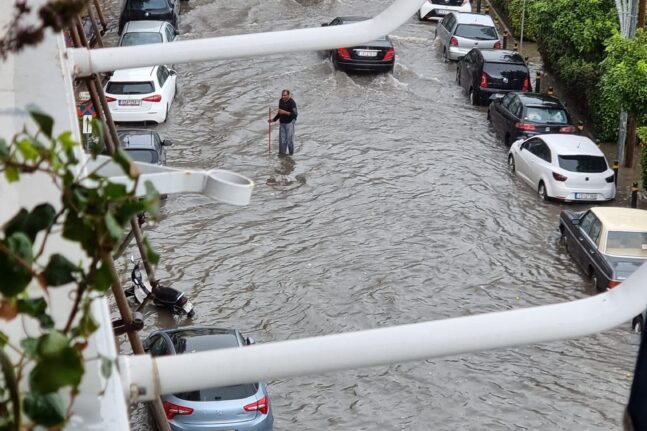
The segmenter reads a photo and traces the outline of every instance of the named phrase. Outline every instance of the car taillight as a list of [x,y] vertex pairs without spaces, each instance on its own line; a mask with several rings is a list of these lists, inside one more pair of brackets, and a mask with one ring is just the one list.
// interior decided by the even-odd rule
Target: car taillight
[[567,179],[567,177],[558,173],[554,172],[552,174],[553,178],[557,181],[566,181]]
[[563,126],[565,127],[561,127],[559,130],[560,133],[574,133],[575,131],[575,127],[573,126]]
[[392,48],[388,48],[384,56],[384,60],[388,61],[393,59],[394,57],[394,49]]
[[498,41],[494,44],[494,49],[501,49],[501,43],[502,42]]
[[519,122],[515,124],[515,128],[526,131],[534,131],[536,130],[536,126],[532,124],[521,122]]
[[161,100],[161,95],[155,95],[151,96],[143,98],[143,101],[154,102],[160,102]]
[[483,88],[487,88],[488,86],[488,77],[486,73],[482,73],[481,75],[480,82],[480,87]]
[[522,91],[529,91],[530,89],[530,81],[528,76],[526,76],[523,83],[522,87]]
[[106,96],[106,101],[109,102],[113,102],[117,100],[118,99],[108,96]]
[[344,59],[350,59],[350,55],[347,49],[345,48],[341,48],[337,49],[338,56]]
[[621,284],[621,281],[614,280],[610,280],[608,283],[607,287],[610,289],[614,288]]
[[181,406],[171,403],[167,401],[164,401],[163,404],[164,409],[167,419],[173,419],[177,415],[189,415],[193,413],[193,409],[188,407]]
[[450,42],[450,46],[458,46],[458,41],[456,37],[451,37]]
[[258,411],[263,414],[267,414],[269,410],[269,399],[266,397],[264,397],[259,400],[253,403],[246,405],[243,407],[245,411]]
[[606,178],[605,179],[606,182],[609,183],[613,183],[615,180],[615,175],[612,175]]
[[463,0],[462,4],[463,6],[469,3],[470,0]]

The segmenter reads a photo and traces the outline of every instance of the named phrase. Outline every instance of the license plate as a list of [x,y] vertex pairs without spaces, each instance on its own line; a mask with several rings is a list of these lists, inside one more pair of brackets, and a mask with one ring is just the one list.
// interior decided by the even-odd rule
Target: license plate
[[443,16],[449,13],[451,11],[444,9],[438,9],[435,11],[436,15]]
[[119,103],[117,103],[121,106],[139,106],[141,102],[140,100],[136,99],[130,99],[128,100],[119,100]]
[[377,55],[377,51],[358,50],[357,53],[358,56],[365,57],[376,57]]
[[593,193],[575,193],[575,199],[590,200],[594,200],[597,198],[597,194]]
[[185,312],[188,313],[193,309],[193,306],[191,302],[187,301],[182,307]]

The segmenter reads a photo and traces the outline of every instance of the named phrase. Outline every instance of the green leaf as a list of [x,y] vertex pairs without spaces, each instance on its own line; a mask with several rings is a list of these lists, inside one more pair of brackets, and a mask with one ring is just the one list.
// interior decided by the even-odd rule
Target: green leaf
[[60,286],[75,281],[74,273],[82,272],[80,268],[58,253],[51,256],[50,260],[42,274],[49,286]]
[[71,132],[69,131],[65,131],[65,132],[59,135],[57,139],[61,144],[62,148],[66,151],[72,150],[74,147],[78,145],[78,143],[74,140]]
[[115,200],[123,198],[128,195],[128,192],[126,186],[122,184],[108,183],[104,188],[104,193],[110,200]]
[[[0,283],[0,291],[4,296],[11,297],[15,296],[22,292],[30,282],[32,278],[31,272],[17,261],[14,257],[0,252],[0,272],[2,279]],[[32,255],[31,243],[25,234],[21,232],[16,232],[4,241],[0,241],[3,244],[15,255],[22,259],[27,265],[31,266],[33,258]]]
[[23,139],[17,142],[16,141],[16,146],[21,154],[25,160],[35,160],[39,157],[39,153],[30,139]]
[[93,333],[98,329],[98,325],[92,316],[91,312],[87,312],[83,314],[78,326],[79,335],[85,338],[89,337]]
[[61,396],[55,393],[44,394],[28,393],[23,399],[23,410],[35,423],[45,427],[53,427],[62,425],[65,420],[65,409]]
[[119,147],[115,149],[113,156],[113,160],[121,167],[125,174],[132,178],[135,176],[131,172],[131,165],[132,161],[125,151]]
[[147,237],[145,237],[143,241],[144,248],[146,253],[147,260],[153,265],[157,265],[159,261],[160,257],[160,256],[152,247],[149,242]]
[[68,213],[63,226],[63,237],[81,243],[82,247],[89,254],[96,252],[96,243],[94,233],[94,227],[80,218],[76,212],[70,211]]
[[[92,128],[92,135],[96,143],[95,148],[99,152],[103,151],[105,145],[105,141],[104,130],[102,122],[98,119],[93,119],[91,124]],[[96,157],[94,149],[92,154]]]
[[38,353],[45,359],[55,359],[61,356],[66,348],[69,347],[70,342],[69,338],[59,331],[55,330],[43,335],[39,338]]
[[13,414],[13,419],[18,426],[20,423],[20,402],[18,386],[19,382],[17,382],[16,377],[15,370],[13,365],[3,349],[0,352],[0,370],[2,371],[3,383],[7,388],[8,390],[12,406]]
[[160,199],[159,194],[155,187],[149,180],[145,182],[146,193],[144,199],[147,205],[146,211],[151,214],[152,217],[157,220],[160,216]]
[[107,379],[111,376],[112,372],[112,360],[106,357],[102,356],[101,357],[101,373],[104,378]]
[[28,337],[21,340],[20,344],[26,354],[31,358],[36,358],[38,354],[39,339],[34,337]]
[[105,227],[106,225],[107,230],[111,237],[114,241],[118,241],[122,238],[123,232],[122,228],[119,225],[113,215],[109,212],[107,212],[104,217]]
[[38,363],[30,372],[29,379],[30,388],[39,393],[49,393],[54,392],[65,386],[71,386],[75,388],[80,384],[83,373],[83,366],[80,354],[75,348],[67,346],[56,356]]
[[113,282],[112,273],[110,269],[110,265],[107,261],[102,261],[101,265],[95,275],[94,291],[95,290],[102,292],[107,291],[111,286]]
[[52,135],[53,126],[54,122],[52,117],[44,113],[36,111],[31,111],[30,113],[32,118],[37,124],[42,132],[49,138],[51,139]]
[[17,304],[18,311],[31,316],[37,319],[43,329],[49,329],[53,327],[54,323],[50,315],[46,313],[47,303],[44,298],[40,297],[41,298],[34,298],[18,299]]
[[5,160],[9,157],[10,151],[5,139],[1,138],[0,139],[0,160],[4,161]]
[[11,166],[7,166],[5,169],[4,174],[5,172],[5,177],[9,183],[11,183],[19,180],[20,176],[19,172],[17,168]]
[[120,222],[125,224],[134,216],[145,211],[148,205],[147,206],[146,202],[138,198],[132,198],[120,205],[115,211],[115,218]]
[[23,231],[33,243],[39,231],[49,229],[54,222],[54,218],[56,213],[52,205],[48,204],[40,204],[33,209],[31,213],[28,213],[23,207],[5,226],[5,234],[8,236],[19,231]]

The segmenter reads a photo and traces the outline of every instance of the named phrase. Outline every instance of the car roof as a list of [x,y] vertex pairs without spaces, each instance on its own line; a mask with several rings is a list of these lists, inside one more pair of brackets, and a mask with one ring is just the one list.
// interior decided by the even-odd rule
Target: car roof
[[512,50],[500,49],[490,49],[474,48],[479,50],[483,57],[484,61],[489,62],[503,63],[516,64],[521,64],[525,65],[525,61],[523,57],[517,52]]
[[126,69],[121,69],[114,71],[113,75],[111,76],[110,81],[118,81],[122,82],[127,81],[142,81],[148,80],[152,78],[154,72],[158,66],[149,66],[145,67]]
[[569,155],[581,155],[604,156],[603,152],[599,148],[592,140],[587,137],[571,134],[547,134],[543,135],[538,135],[549,147],[554,152],[560,155],[566,156]]
[[[155,150],[155,147],[153,143],[153,139],[154,131],[145,129],[118,129],[117,132],[121,145],[124,150],[143,149],[151,149]],[[130,137],[135,137],[135,139],[126,139]],[[145,135],[148,139],[142,139]]]
[[472,24],[483,25],[494,26],[494,23],[490,15],[474,13],[462,12],[452,12],[456,17],[458,24]]
[[520,99],[522,104],[525,105],[536,106],[547,105],[549,106],[556,105],[563,108],[564,106],[558,98],[544,94],[540,93],[520,92],[514,92]]
[[128,32],[161,32],[162,27],[166,21],[160,21],[152,20],[148,21],[144,20],[137,20],[135,21],[128,21],[124,27],[122,34]]
[[647,211],[640,209],[620,207],[594,207],[590,209],[601,221],[607,230],[616,231],[636,231],[647,232]]

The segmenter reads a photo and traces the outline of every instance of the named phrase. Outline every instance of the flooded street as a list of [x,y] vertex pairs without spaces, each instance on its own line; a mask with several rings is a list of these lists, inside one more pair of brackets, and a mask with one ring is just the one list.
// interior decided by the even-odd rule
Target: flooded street
[[[179,323],[239,328],[260,343],[403,324],[561,302],[596,294],[569,255],[558,244],[558,215],[566,205],[540,202],[535,192],[507,172],[507,150],[487,124],[485,107],[473,108],[454,81],[456,64],[444,64],[433,38],[435,24],[419,22],[415,16],[391,35],[397,53],[394,75],[352,76],[335,70],[324,55],[314,52],[176,66],[179,92],[165,124],[152,127],[175,144],[168,150],[168,165],[196,169],[223,168],[245,175],[257,183],[249,207],[225,206],[199,195],[170,196],[162,208],[163,220],[145,231],[162,256],[157,277],[185,292],[198,308],[195,319]],[[638,340],[628,323],[614,330],[582,339],[403,364],[268,382],[277,430],[454,430],[458,429],[601,430],[619,429],[630,386]],[[184,39],[317,26],[339,15],[373,16],[390,4],[390,0],[289,0],[220,2],[193,0],[183,5],[179,31]],[[278,159],[278,122],[272,129],[272,154],[268,154],[268,106],[275,110],[283,87],[291,90],[299,109],[293,162]],[[149,307],[144,333],[174,324],[172,319]],[[109,1],[106,7],[114,44],[120,0]],[[133,429],[147,429],[146,420],[138,413]],[[128,264],[120,259],[125,280]],[[616,205],[626,205],[625,195]]]

